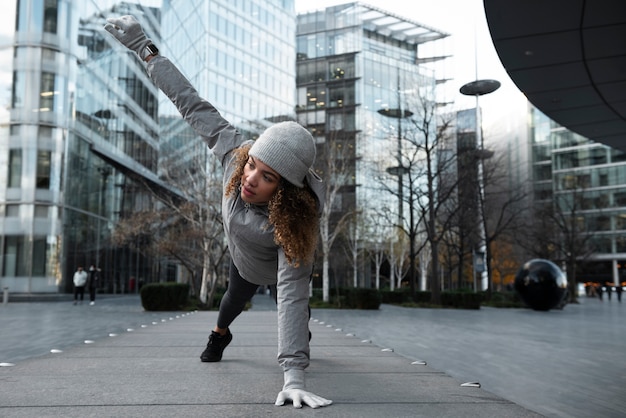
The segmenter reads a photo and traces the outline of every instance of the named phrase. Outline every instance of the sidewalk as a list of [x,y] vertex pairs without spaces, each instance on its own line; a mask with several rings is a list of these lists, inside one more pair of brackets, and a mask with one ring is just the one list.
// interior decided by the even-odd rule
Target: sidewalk
[[198,357],[207,338],[207,330],[215,321],[217,312],[161,313],[160,318],[119,334],[112,333],[62,351],[18,362],[13,366],[0,368],[0,417],[146,417],[254,417],[265,416],[286,417],[308,415],[335,417],[534,417],[538,415],[479,388],[465,387],[449,376],[365,341],[313,318],[310,325],[313,336],[311,343],[311,365],[307,371],[307,386],[312,392],[333,400],[333,405],[315,411],[306,406],[298,410],[289,405],[278,407],[272,405],[282,385],[282,373],[276,362],[276,313],[260,305],[241,315],[232,327],[234,338],[220,363],[201,363]]

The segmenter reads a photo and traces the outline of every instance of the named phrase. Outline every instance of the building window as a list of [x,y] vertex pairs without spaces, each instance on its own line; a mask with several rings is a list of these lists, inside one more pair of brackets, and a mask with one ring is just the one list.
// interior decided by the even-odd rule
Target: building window
[[58,11],[58,0],[41,0],[37,1],[17,1],[16,31],[35,31],[42,30],[48,33],[57,33]]
[[301,84],[313,82],[326,81],[328,72],[328,64],[323,62],[313,61],[312,62],[300,63],[297,69],[297,79],[296,83]]
[[355,120],[353,112],[342,112],[340,113],[333,113],[328,115],[329,119],[329,123],[328,128],[329,131],[355,131]]
[[13,74],[12,93],[12,97],[11,106],[16,109],[24,107],[24,98],[26,89],[25,80],[24,74],[20,72],[14,71]]
[[6,207],[6,217],[19,217],[19,215],[20,205],[16,204],[7,204]]
[[626,193],[624,192],[616,192],[614,195],[614,202],[615,206],[619,206],[621,207],[626,206]]
[[40,205],[35,205],[35,209],[34,214],[35,218],[47,218],[48,216],[48,206]]
[[33,240],[32,267],[32,276],[46,276],[47,252],[47,243],[45,237],[40,237]]
[[27,276],[25,258],[25,240],[23,236],[5,236],[5,245],[3,251],[4,262],[3,267],[3,276]]
[[594,218],[593,221],[595,228],[593,228],[594,230],[599,231],[608,231],[612,228],[611,227],[610,217],[605,215],[601,215]]
[[307,97],[307,109],[311,109],[322,108],[326,107],[326,89],[322,86],[315,86],[311,87],[308,87],[306,95]]
[[[33,246],[32,259],[27,261],[27,255],[26,238],[22,236],[6,236],[3,252],[4,261],[2,275],[6,277],[16,277],[33,275],[36,276],[46,276],[46,266],[48,250],[47,242],[45,237],[37,237],[33,239]],[[28,270],[29,267],[33,269],[30,273]]]
[[50,184],[51,151],[38,151],[37,158],[36,189],[49,189]]
[[8,183],[8,187],[14,187],[18,188],[21,187],[22,167],[22,149],[12,149],[9,153],[9,164]]
[[51,33],[57,33],[58,7],[58,0],[45,0],[44,5],[43,28],[44,32]]
[[55,86],[55,73],[43,72],[41,78],[40,101],[40,112],[52,111],[54,106]]
[[347,78],[351,78],[355,77],[355,69],[354,60],[353,56],[348,58],[339,60],[332,60],[329,64],[330,79],[335,80]]
[[330,107],[342,107],[346,105],[353,105],[355,102],[354,89],[354,85],[350,86],[343,86],[336,88],[331,88],[329,92],[329,101]]
[[534,177],[535,175],[534,181],[550,181],[552,178],[552,170],[550,165],[546,164],[538,164],[533,167]]
[[593,247],[595,253],[612,253],[612,243],[610,239],[608,238],[598,238],[596,239],[595,239],[590,242]]

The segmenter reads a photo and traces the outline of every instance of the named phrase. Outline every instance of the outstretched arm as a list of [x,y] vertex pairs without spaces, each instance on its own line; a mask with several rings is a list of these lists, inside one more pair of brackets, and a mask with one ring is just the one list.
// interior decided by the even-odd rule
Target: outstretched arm
[[279,250],[279,268],[277,274],[277,290],[279,339],[278,344],[278,361],[284,372],[284,385],[277,397],[275,405],[284,405],[287,400],[293,401],[293,407],[300,408],[305,403],[312,408],[316,408],[331,405],[332,401],[307,391],[305,383],[305,370],[309,364],[309,314],[308,303],[309,279],[311,272],[311,265],[291,266],[286,259],[283,250]]
[[217,109],[210,103],[199,96],[197,91],[180,71],[165,57],[159,55],[151,40],[147,38],[139,22],[132,16],[124,16],[117,18],[109,18],[104,28],[123,45],[136,52],[141,61],[148,62],[147,71],[153,81],[168,97],[174,104],[185,120],[223,162],[224,156],[230,151],[240,145],[243,140],[235,128],[221,116]]

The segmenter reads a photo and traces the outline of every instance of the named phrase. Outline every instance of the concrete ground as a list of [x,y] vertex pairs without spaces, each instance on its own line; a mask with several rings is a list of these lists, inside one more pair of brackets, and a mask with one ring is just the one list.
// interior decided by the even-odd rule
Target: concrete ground
[[[580,305],[568,305],[562,310],[539,312],[523,309],[482,309],[477,311],[413,309],[382,305],[379,311],[312,310],[312,363],[307,372],[309,389],[334,401],[334,405],[314,411],[317,415],[367,417],[438,416],[477,416],[622,417],[626,408],[626,367],[622,359],[626,341],[624,330],[625,309],[618,303],[585,298]],[[307,411],[272,405],[283,379],[276,362],[275,304],[268,296],[255,296],[253,309],[241,315],[232,327],[235,338],[220,364],[201,363],[198,358],[217,313],[143,312],[138,296],[100,296],[93,307],[86,303],[75,307],[64,294],[55,302],[30,302],[1,304],[0,371],[0,416],[258,416],[265,415],[292,416]],[[482,388],[460,386],[472,382],[479,382]]]
[[346,311],[314,310],[314,318],[334,324],[381,345],[392,347],[396,353],[412,358],[425,359],[428,365],[461,381],[479,381],[485,390],[548,417],[568,418],[609,417],[626,417],[626,302],[618,303],[614,294],[612,300],[582,297],[579,304],[566,305],[564,309],[543,312],[526,309],[508,309],[482,308],[476,311],[444,309],[412,309],[383,305],[379,311]]

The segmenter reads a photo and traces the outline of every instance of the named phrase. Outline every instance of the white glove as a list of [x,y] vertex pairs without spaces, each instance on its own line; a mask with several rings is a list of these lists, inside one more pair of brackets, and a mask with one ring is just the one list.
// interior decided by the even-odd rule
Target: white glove
[[302,408],[303,403],[314,409],[332,404],[332,401],[301,389],[288,389],[280,392],[276,400],[275,405],[280,406],[284,405],[286,400],[292,400],[294,408]]
[[104,29],[110,33],[122,44],[128,48],[136,52],[141,59],[143,60],[151,54],[151,52],[145,48],[151,43],[144,33],[140,24],[133,16],[127,15],[117,18],[108,18]]
[[287,400],[291,400],[293,404],[294,408],[302,408],[303,403],[314,409],[332,404],[332,401],[319,396],[305,390],[304,379],[304,370],[291,369],[284,372],[284,381],[285,381],[283,389],[278,395],[275,404],[277,406],[283,406]]

